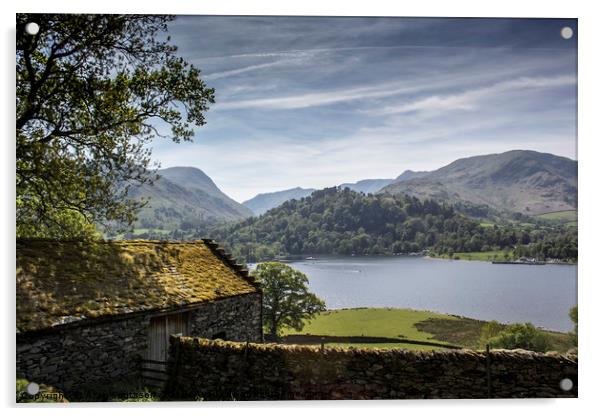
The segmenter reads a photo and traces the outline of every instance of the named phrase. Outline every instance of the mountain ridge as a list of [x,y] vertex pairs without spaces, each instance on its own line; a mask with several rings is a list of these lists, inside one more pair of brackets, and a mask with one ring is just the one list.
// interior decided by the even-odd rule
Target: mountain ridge
[[397,182],[409,180],[416,178],[425,176],[431,172],[427,171],[421,171],[405,170],[404,172],[397,177],[393,182]]
[[[527,150],[512,150],[507,152],[461,158],[433,171],[418,171],[406,170],[395,179],[369,179],[338,185],[337,189],[347,188],[367,194],[376,193],[405,194],[422,200],[429,199],[454,205],[473,207],[483,207],[499,212],[520,213],[528,215],[538,215],[550,212],[577,209],[577,161],[556,155]],[[263,214],[287,201],[309,197],[317,189],[297,187],[271,193],[262,193],[240,204],[222,192],[212,179],[201,170],[194,167],[171,167],[157,171],[160,177],[154,184],[131,189],[130,198],[150,198],[149,204],[140,211],[135,227],[153,229],[190,229],[205,224],[234,221]]]
[[499,211],[514,212],[530,215],[536,215],[548,212],[577,209],[577,161],[556,155],[528,150],[512,150],[507,152],[461,158],[445,166],[420,176],[393,183],[378,191],[384,193],[398,194],[402,193],[422,199],[430,198],[450,203],[459,202],[467,202],[480,205],[486,205]]
[[299,199],[310,195],[317,189],[296,187],[294,188],[286,189],[281,191],[261,193],[241,204],[250,209],[255,215],[261,215],[271,209],[282,204],[288,200]]
[[384,187],[392,183],[396,179],[366,179],[351,183],[343,183],[337,187],[341,189],[348,188],[353,191],[367,193],[365,194],[377,192]]

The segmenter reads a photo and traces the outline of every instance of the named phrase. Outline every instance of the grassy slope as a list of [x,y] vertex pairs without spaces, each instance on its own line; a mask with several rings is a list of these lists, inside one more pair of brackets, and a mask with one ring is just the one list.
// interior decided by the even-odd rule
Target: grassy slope
[[295,333],[340,336],[358,335],[363,336],[374,336],[396,338],[408,338],[414,340],[429,341],[431,334],[419,331],[413,324],[431,318],[445,318],[449,316],[425,311],[417,311],[406,309],[382,308],[358,308],[327,311],[321,314],[313,320],[307,323],[302,331],[289,330],[282,335]]
[[[306,324],[302,331],[284,330],[282,336],[296,333],[335,336],[348,336],[352,335],[397,338],[401,340],[405,338],[417,341],[427,341],[432,340],[432,334],[418,330],[414,325],[419,322],[432,318],[459,319],[451,316],[425,311],[418,311],[407,309],[383,308],[358,308],[327,311],[321,314]],[[328,344],[334,346],[351,346],[360,348],[399,348],[429,350],[441,349],[433,346],[424,346],[400,342],[398,343],[354,343],[350,344],[336,343]]]
[[577,210],[567,210],[563,211],[551,212],[547,213],[538,215],[537,218],[540,218],[550,220],[557,221],[563,224],[571,226],[577,226]]
[[[400,343],[365,344],[361,343],[346,344],[334,343],[330,345],[376,348],[439,349],[435,347],[403,343],[403,338],[419,341],[435,341],[463,346],[467,348],[477,349],[482,326],[487,322],[472,319],[424,311],[390,308],[357,308],[326,311],[307,323],[302,331],[285,330],[282,335],[297,334],[305,334],[335,336],[348,336],[355,335],[387,337],[400,339]],[[571,347],[568,334],[549,332],[555,349],[559,351],[565,351]]]
[[540,218],[552,220],[558,220],[570,222],[572,221],[576,221],[577,217],[577,210],[567,210],[563,211],[551,212],[539,215],[536,217]]

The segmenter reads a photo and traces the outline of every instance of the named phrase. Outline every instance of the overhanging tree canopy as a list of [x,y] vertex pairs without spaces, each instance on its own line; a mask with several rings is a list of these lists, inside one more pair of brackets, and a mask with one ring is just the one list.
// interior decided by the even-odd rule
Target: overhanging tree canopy
[[[167,136],[175,142],[192,140],[195,126],[205,125],[204,114],[214,99],[214,90],[206,86],[200,77],[200,70],[176,55],[176,48],[165,33],[171,16],[127,15],[66,15],[18,14],[17,19],[16,74],[16,144],[17,236],[73,237],[89,235],[94,224],[131,223],[143,202],[126,199],[130,187],[153,181],[154,177],[150,169],[150,151],[148,145],[153,138]],[[24,32],[27,22],[37,22],[40,29],[35,36]],[[171,134],[161,133],[156,126],[169,126]]]

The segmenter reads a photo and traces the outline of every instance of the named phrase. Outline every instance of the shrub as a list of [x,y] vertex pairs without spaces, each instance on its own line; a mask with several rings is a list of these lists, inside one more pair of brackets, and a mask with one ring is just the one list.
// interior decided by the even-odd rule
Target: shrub
[[550,350],[552,346],[550,337],[542,331],[536,328],[531,323],[515,324],[509,325],[495,335],[488,338],[484,337],[492,348],[516,349],[519,348],[533,351],[542,352]]
[[488,322],[482,327],[481,332],[479,344],[483,348],[489,343],[490,339],[496,336],[504,330],[505,326],[494,319],[493,321]]

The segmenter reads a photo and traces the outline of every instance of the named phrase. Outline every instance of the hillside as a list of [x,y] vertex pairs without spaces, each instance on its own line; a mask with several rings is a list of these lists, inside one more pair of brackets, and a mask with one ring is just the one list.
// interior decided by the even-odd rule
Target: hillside
[[338,186],[341,189],[348,188],[353,191],[357,192],[370,193],[375,193],[377,192],[394,181],[393,179],[367,179],[352,183],[344,183]]
[[406,194],[422,199],[430,198],[449,203],[466,202],[477,205],[484,205],[504,212],[518,212],[528,215],[537,215],[542,213],[576,209],[577,199],[577,161],[549,154],[530,151],[515,150],[503,153],[463,158],[432,172],[423,172],[419,176],[396,182],[385,187],[379,192],[393,194]]
[[406,170],[393,181],[394,182],[399,182],[406,181],[412,179],[423,177],[429,174],[431,172],[425,171],[418,171]]
[[560,227],[540,230],[510,226],[486,227],[457,213],[450,206],[430,200],[423,201],[406,195],[376,194],[357,193],[348,189],[326,188],[300,200],[290,200],[260,216],[210,228],[203,236],[213,238],[229,246],[237,257],[251,262],[292,255],[310,255],[315,254],[346,255],[387,254],[417,252],[428,249],[438,254],[451,254],[455,252],[478,252],[492,250],[503,250],[510,255],[516,253],[521,255],[544,258],[548,257],[568,259],[576,259],[576,230],[567,231]]
[[300,199],[309,195],[316,190],[314,189],[306,189],[300,187],[269,193],[262,193],[249,200],[243,202],[243,205],[251,210],[256,215],[260,215],[275,207],[276,207],[288,200],[295,199]]
[[177,229],[190,229],[202,224],[243,219],[252,215],[251,210],[233,200],[223,193],[208,176],[199,169],[190,167],[174,167],[157,171],[160,177],[151,185],[145,185],[131,190],[130,197],[134,199],[149,199],[149,204],[140,211],[135,228],[151,228],[168,230]]

